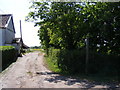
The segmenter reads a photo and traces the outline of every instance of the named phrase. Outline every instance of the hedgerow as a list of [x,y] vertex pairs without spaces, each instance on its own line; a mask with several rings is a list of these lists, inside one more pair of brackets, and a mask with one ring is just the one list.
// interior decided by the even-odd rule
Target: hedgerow
[[[84,49],[69,50],[65,50],[55,49],[50,48],[49,51],[48,56],[49,62],[53,63],[57,67],[63,72],[73,74],[85,74],[86,62],[86,50]],[[106,54],[98,53],[94,51],[90,50],[89,53],[88,70],[88,74],[100,75],[109,76],[119,76],[120,74],[120,64],[119,66],[120,60],[119,61],[120,57],[120,56],[110,55]]]
[[17,56],[17,54],[18,54],[16,49],[14,48],[16,47],[10,46],[0,46],[0,53],[2,57],[0,59],[2,59],[2,70],[3,70],[7,67],[13,62],[16,60]]

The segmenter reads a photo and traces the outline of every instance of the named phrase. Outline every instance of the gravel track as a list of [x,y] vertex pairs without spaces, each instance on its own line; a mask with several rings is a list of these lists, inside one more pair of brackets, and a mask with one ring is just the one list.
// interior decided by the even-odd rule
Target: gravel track
[[43,62],[44,58],[44,55],[41,53],[36,51],[36,52],[29,53],[23,56],[24,57],[19,57],[17,61],[11,65],[4,71],[1,73],[0,74],[0,89],[5,88],[107,88],[113,87],[111,88],[119,87],[120,89],[120,86],[118,85],[111,84],[111,85],[102,84],[90,82],[86,80],[79,80],[74,78],[62,76],[58,74],[52,72],[45,67]]

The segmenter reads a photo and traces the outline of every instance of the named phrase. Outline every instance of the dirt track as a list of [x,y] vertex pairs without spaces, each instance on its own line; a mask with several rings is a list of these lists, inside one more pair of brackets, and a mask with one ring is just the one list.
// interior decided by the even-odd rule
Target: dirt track
[[[58,74],[54,73],[50,71],[44,66],[43,61],[43,54],[38,54],[41,52],[32,52],[27,54],[22,57],[18,58],[19,59],[8,68],[0,74],[0,89],[3,88],[105,88],[113,86],[111,87],[116,87],[115,85],[111,85],[111,86],[103,84],[95,83],[88,82],[87,80],[82,80],[74,79],[69,77],[61,76]],[[118,85],[117,87],[119,87]]]

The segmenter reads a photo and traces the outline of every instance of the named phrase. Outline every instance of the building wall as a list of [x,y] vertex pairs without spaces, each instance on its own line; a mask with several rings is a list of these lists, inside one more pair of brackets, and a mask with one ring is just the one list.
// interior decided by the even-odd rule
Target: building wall
[[8,25],[7,23],[6,28],[5,34],[6,38],[5,43],[8,44],[12,43],[13,39],[15,39],[14,24],[11,17],[10,17],[8,21]]
[[15,40],[15,36],[14,25],[12,18],[10,17],[7,24],[6,23],[6,28],[5,29],[1,28],[0,29],[0,46],[2,46],[6,44],[11,44],[13,40],[14,38]]
[[5,29],[0,28],[0,46],[3,46],[5,43]]
[[14,29],[15,29],[14,26],[13,19],[10,17],[8,21],[8,24],[6,25],[7,29],[8,29],[13,32],[15,32]]
[[13,39],[15,39],[15,33],[14,32],[9,30],[10,29],[6,29],[5,34],[6,40],[5,38],[5,43],[8,44],[12,43]]

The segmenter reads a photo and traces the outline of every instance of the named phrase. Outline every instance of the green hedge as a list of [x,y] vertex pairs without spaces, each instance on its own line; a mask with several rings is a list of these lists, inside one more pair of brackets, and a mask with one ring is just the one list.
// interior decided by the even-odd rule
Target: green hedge
[[2,61],[2,68],[3,70],[7,67],[13,62],[16,60],[17,56],[17,54],[18,54],[16,49],[14,48],[16,47],[10,46],[0,46],[0,54],[2,54],[2,59],[1,57]]
[[63,72],[65,72],[73,74],[77,73],[81,74],[85,72],[85,52],[82,51],[84,50],[78,51],[80,50],[60,50],[58,57],[58,64],[59,68],[61,68]]
[[51,62],[55,65],[57,65],[60,70],[64,73],[73,73],[71,74],[78,73],[84,73],[85,72],[84,67],[85,69],[85,63],[84,58],[85,60],[85,54],[84,50],[78,51],[80,50],[63,50],[50,48],[49,51],[48,57]]
[[119,66],[120,62],[120,56],[115,55],[111,54],[107,55],[109,54],[97,53],[99,52],[90,51],[89,54],[89,64],[88,69],[89,73],[95,74],[99,74],[107,76],[119,76],[120,74],[120,64]]
[[[85,74],[85,61],[86,51],[85,49],[73,50],[65,50],[53,49],[49,49],[49,54],[48,56],[51,61],[52,62],[56,65],[58,65],[58,66],[61,70],[63,72],[74,74]],[[88,74],[96,74],[110,76],[119,76],[120,74],[120,56],[110,55],[98,53],[94,51],[90,50],[89,55],[88,70]]]

